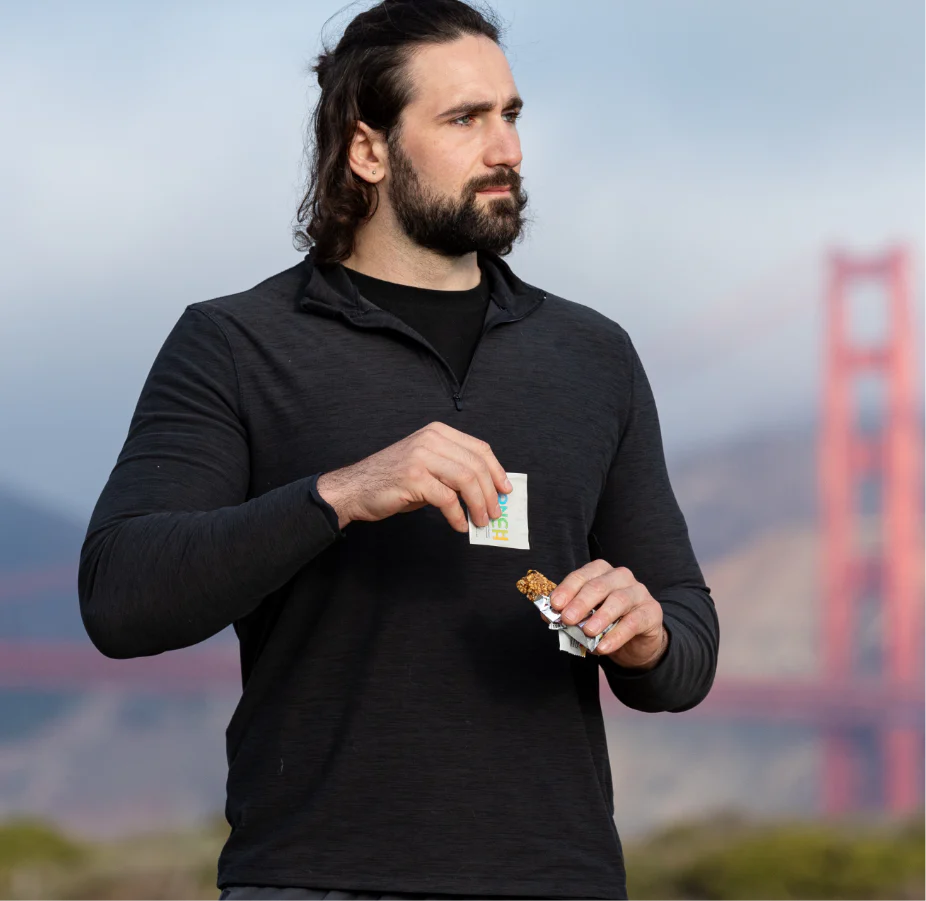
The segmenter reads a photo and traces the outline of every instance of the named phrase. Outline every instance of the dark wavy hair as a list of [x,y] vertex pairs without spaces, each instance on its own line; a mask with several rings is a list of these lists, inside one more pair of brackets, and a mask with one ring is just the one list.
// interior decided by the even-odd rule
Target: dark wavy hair
[[501,46],[501,26],[494,11],[477,9],[461,0],[384,0],[351,20],[334,50],[325,47],[310,70],[316,74],[321,93],[311,117],[308,186],[295,218],[294,243],[299,251],[314,248],[313,257],[319,262],[335,262],[347,258],[352,252],[356,227],[374,214],[379,197],[377,187],[353,174],[347,155],[359,121],[384,134],[388,142],[397,140],[399,116],[412,97],[412,87],[406,73],[406,64],[417,45],[448,43],[466,35],[485,36]]

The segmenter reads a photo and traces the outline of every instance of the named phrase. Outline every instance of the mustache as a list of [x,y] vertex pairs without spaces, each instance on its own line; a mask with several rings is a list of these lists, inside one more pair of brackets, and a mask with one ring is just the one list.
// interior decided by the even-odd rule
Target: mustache
[[520,191],[522,178],[519,173],[512,169],[506,169],[475,179],[469,184],[468,189],[470,195],[474,196],[477,192],[494,188],[509,187],[516,193]]

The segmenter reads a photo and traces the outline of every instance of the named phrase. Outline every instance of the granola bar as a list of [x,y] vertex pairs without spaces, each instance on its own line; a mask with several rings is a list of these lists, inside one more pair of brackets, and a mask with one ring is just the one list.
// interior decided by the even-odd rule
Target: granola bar
[[527,575],[519,580],[516,584],[517,589],[528,597],[533,602],[542,596],[549,596],[556,587],[556,583],[552,582],[536,570],[528,570]]

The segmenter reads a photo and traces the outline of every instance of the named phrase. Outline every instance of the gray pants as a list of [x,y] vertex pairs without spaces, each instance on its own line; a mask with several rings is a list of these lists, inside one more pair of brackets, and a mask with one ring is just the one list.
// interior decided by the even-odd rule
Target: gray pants
[[219,901],[239,901],[257,901],[257,899],[292,899],[292,901],[303,901],[303,899],[376,899],[429,899],[459,899],[504,898],[509,896],[488,896],[391,892],[393,893],[359,892],[293,887],[234,885],[223,889],[219,897]]
[[369,892],[351,892],[327,891],[323,889],[305,888],[259,888],[255,886],[237,886],[225,889],[219,897],[219,901],[407,901],[409,895],[380,895]]
[[250,886],[237,886],[233,888],[228,888],[219,895],[219,901],[320,901],[329,892],[318,892],[313,889],[299,888],[258,888]]

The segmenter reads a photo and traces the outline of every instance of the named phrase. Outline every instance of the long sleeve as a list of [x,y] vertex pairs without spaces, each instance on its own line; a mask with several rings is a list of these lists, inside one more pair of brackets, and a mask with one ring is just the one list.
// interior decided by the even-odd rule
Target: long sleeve
[[632,362],[630,407],[589,536],[590,552],[615,566],[626,566],[663,607],[664,624],[669,635],[669,645],[656,667],[645,672],[622,668],[606,657],[598,658],[614,695],[627,706],[647,712],[688,710],[704,700],[713,682],[717,664],[719,627],[715,606],[691,546],[687,526],[672,489],[667,470],[657,411],[651,388],[637,352],[628,338],[628,349]]
[[255,609],[263,598],[289,581],[305,564],[344,534],[315,488],[316,476],[309,476],[248,499],[250,471],[248,437],[241,413],[235,360],[223,330],[205,311],[190,307],[184,311],[159,352],[143,388],[122,451],[94,509],[81,552],[78,580],[80,609],[85,628],[96,647],[108,657],[125,658],[156,654],[203,641]]

